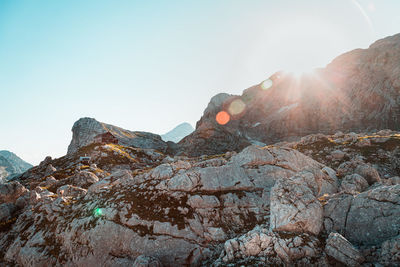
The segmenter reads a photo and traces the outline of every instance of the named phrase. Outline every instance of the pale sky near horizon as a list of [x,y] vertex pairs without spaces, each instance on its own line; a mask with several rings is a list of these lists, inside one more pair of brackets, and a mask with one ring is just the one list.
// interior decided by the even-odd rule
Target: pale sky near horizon
[[337,0],[271,1],[263,0],[141,1],[58,1],[0,0],[0,150],[10,150],[31,164],[38,164],[46,156],[59,157],[65,154],[72,136],[71,129],[74,122],[82,117],[93,117],[98,120],[131,130],[147,131],[161,134],[166,132],[182,122],[188,122],[195,126],[212,96],[221,92],[240,94],[245,89],[262,81],[278,70],[295,71],[323,67],[341,53],[357,48],[365,48],[378,39],[400,32],[400,0]]

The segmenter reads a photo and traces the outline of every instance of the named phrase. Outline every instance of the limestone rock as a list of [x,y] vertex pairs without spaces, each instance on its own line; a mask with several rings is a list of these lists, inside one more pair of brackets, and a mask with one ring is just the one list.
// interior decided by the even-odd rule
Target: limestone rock
[[364,259],[361,253],[348,241],[344,237],[337,233],[330,233],[328,238],[326,242],[325,252],[330,256],[334,258],[338,261],[348,266],[360,266]]
[[324,228],[327,233],[333,232],[337,232],[343,235],[345,234],[346,230],[347,217],[353,200],[353,196],[352,195],[340,193],[330,198],[324,206]]
[[328,176],[319,171],[303,171],[288,179],[279,180],[272,189],[271,194],[271,229],[277,231],[306,232],[318,235],[321,230],[323,221],[323,209],[318,197],[327,193],[335,193],[337,189],[337,181],[333,180]]
[[13,203],[22,195],[26,192],[27,192],[27,189],[17,181],[13,181],[8,183],[0,184],[0,203]]
[[345,153],[345,152],[338,150],[336,150],[332,152],[331,155],[334,158],[332,159],[339,160],[343,159],[346,154]]
[[365,165],[358,165],[354,172],[360,175],[366,179],[368,183],[369,184],[371,185],[376,182],[380,182],[381,180],[380,176],[376,169],[369,165]]
[[346,194],[341,194],[331,197],[324,207],[324,225],[327,232],[335,231],[341,234],[352,243],[357,244],[377,245],[386,240],[394,237],[400,234],[400,185],[392,186],[381,186],[369,190],[354,196]]
[[394,176],[396,177],[392,177],[389,179],[389,183],[392,185],[396,185],[400,184],[400,177],[398,176]]
[[385,240],[396,236],[400,234],[400,185],[396,185],[394,186],[383,186],[370,190],[364,192],[354,197],[352,201],[350,209],[347,216],[346,231],[345,237],[352,242],[368,244],[378,244]]
[[61,196],[68,197],[73,197],[75,198],[86,194],[87,190],[74,186],[69,185],[66,185],[62,186],[57,189],[57,194]]
[[58,170],[53,166],[50,164],[48,165],[47,165],[44,175],[47,176],[52,174],[56,171]]
[[381,250],[380,260],[383,264],[385,266],[391,266],[400,265],[400,236],[397,236],[393,238],[388,240],[387,240],[382,243]]
[[368,188],[368,182],[361,176],[357,174],[352,174],[354,175],[348,175],[343,178],[340,188],[340,191],[344,191],[346,193],[350,193],[350,194],[359,192],[363,192],[364,190]]
[[322,206],[310,188],[302,181],[298,182],[296,181],[298,177],[294,177],[294,180],[281,180],[276,183],[271,192],[271,229],[276,231],[307,232],[317,234],[320,232],[322,225]]
[[164,266],[159,262],[159,260],[153,257],[141,255],[140,256],[136,258],[135,262],[133,263],[132,267],[160,267]]
[[167,144],[163,141],[162,141],[160,136],[155,134],[144,132],[140,132],[136,131],[134,132],[130,131],[111,125],[100,122],[92,118],[82,118],[75,122],[72,129],[73,137],[70,144],[68,148],[68,154],[72,154],[82,147],[90,144],[94,142],[94,137],[102,133],[111,132],[115,138],[116,137],[121,145],[125,145],[142,148],[146,148],[155,149],[162,152],[165,152],[167,148]]
[[320,245],[318,239],[311,235],[305,234],[301,234],[295,235],[291,234],[285,235],[268,231],[268,229],[259,226],[243,235],[226,241],[224,245],[224,249],[218,261],[222,261],[226,263],[232,262],[238,259],[244,259],[254,257],[264,257],[265,261],[264,264],[283,265],[290,265],[302,258],[316,258],[319,252],[318,246]]
[[6,221],[11,219],[13,214],[17,209],[17,207],[12,203],[2,203],[4,204],[0,204],[0,222],[6,222]]
[[71,178],[73,185],[84,188],[88,188],[91,185],[99,181],[98,177],[94,174],[92,172],[84,171],[80,171]]

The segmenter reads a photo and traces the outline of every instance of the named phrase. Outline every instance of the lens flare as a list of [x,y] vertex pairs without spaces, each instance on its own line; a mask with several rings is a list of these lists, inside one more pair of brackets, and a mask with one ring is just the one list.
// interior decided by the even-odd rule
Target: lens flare
[[101,208],[96,208],[94,212],[95,217],[99,217],[103,215],[103,212]]
[[268,80],[263,81],[261,85],[261,87],[263,90],[267,90],[272,87],[273,83],[271,79],[266,79]]
[[223,125],[227,124],[230,120],[230,115],[225,111],[220,111],[216,116],[216,120],[218,124]]
[[235,99],[234,102],[233,100],[229,106],[228,111],[232,116],[241,114],[244,110],[246,106],[246,104],[240,99]]

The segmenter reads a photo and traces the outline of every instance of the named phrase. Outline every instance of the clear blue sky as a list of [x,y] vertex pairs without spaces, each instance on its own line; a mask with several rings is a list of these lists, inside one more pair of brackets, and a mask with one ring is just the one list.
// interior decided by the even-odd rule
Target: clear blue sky
[[377,39],[400,32],[400,0],[336,0],[272,1],[262,0],[140,1],[82,1],[0,0],[0,149],[10,150],[29,162],[37,164],[47,155],[58,157],[64,155],[71,138],[71,127],[78,118],[87,116],[132,130],[140,130],[163,133],[184,121],[194,124],[200,117],[210,98],[220,92],[239,94],[244,89],[263,80],[279,69],[300,70],[324,66],[340,53],[360,47],[364,48]]

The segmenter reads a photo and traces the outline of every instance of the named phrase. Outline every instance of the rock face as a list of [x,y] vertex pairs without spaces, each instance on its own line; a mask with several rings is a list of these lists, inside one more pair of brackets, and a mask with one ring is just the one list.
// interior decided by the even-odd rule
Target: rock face
[[161,135],[162,140],[166,142],[171,141],[177,143],[185,137],[194,131],[194,128],[188,123],[183,123],[177,126],[173,129],[165,134]]
[[323,209],[318,197],[324,194],[331,194],[337,192],[337,180],[331,178],[327,175],[323,173],[314,173],[311,171],[304,171],[288,179],[279,180],[272,189],[271,196],[271,230],[303,233],[304,232],[318,235],[322,228]]
[[[233,150],[239,151],[250,143],[257,144],[263,143],[269,144],[284,140],[288,140],[314,133],[322,133],[331,134],[337,131],[363,131],[385,129],[399,130],[400,106],[400,68],[398,64],[400,57],[400,34],[377,41],[367,49],[357,49],[344,54],[336,58],[326,68],[315,70],[314,74],[298,78],[288,73],[280,72],[273,75],[266,81],[243,91],[242,96],[234,96],[226,94],[220,94],[212,98],[202,117],[197,123],[195,132],[182,140],[180,144],[189,155],[217,154]],[[224,125],[219,125],[216,120],[216,116],[219,111],[224,111],[230,114],[230,121]],[[334,157],[340,157],[344,154],[336,153]]]
[[[46,173],[47,165],[53,165],[56,170],[51,176],[40,179],[40,183],[35,182],[37,176],[27,176],[22,181],[31,191],[28,201],[30,206],[21,213],[16,221],[11,223],[12,232],[18,232],[25,239],[13,238],[7,234],[0,242],[5,260],[22,265],[29,263],[36,265],[93,265],[110,266],[117,263],[138,264],[145,260],[136,258],[142,255],[155,258],[166,266],[197,265],[215,252],[208,244],[223,244],[228,238],[245,233],[258,224],[269,223],[270,217],[269,198],[272,186],[283,179],[295,180],[306,169],[312,169],[315,173],[314,179],[319,181],[320,186],[309,186],[313,196],[331,190],[330,185],[336,182],[321,172],[324,166],[296,151],[288,148],[260,148],[252,145],[239,154],[231,153],[218,157],[198,159],[173,159],[166,163],[162,163],[166,156],[159,158],[155,152],[138,149],[132,151],[120,146],[114,151],[126,150],[130,158],[136,158],[131,164],[138,164],[139,160],[145,163],[149,154],[153,157],[153,163],[159,162],[148,171],[126,170],[114,170],[109,166],[121,161],[127,155],[111,152],[111,159],[108,152],[109,145],[91,145],[85,148],[85,152],[91,155],[97,166],[113,171],[107,176],[102,176],[103,171],[93,166],[82,171],[79,163],[67,162],[71,155],[59,160],[49,160],[42,166],[33,168],[30,172]],[[292,252],[291,259],[298,259],[310,252],[316,254],[312,249],[301,248]],[[316,239],[308,245],[316,247]],[[277,253],[283,254],[282,250],[276,247]],[[298,247],[304,243],[295,241]],[[41,183],[49,185],[42,188]],[[62,177],[60,173],[69,173]],[[311,181],[300,181],[306,183]]]
[[336,231],[340,233],[350,241],[359,244],[379,244],[383,241],[394,237],[400,234],[400,185],[384,186],[369,190],[355,196],[349,195],[339,195],[334,197],[327,202],[324,208],[325,225],[326,231]]
[[[232,264],[250,266],[270,265],[327,266],[342,264],[385,264],[396,262],[399,253],[391,247],[397,247],[400,225],[400,191],[397,181],[398,169],[392,163],[398,160],[396,149],[400,143],[399,133],[387,131],[366,136],[358,134],[312,135],[295,142],[262,147],[254,145],[248,146],[239,153],[231,152],[216,156],[205,156],[194,158],[167,156],[156,150],[136,148],[114,144],[91,144],[59,159],[46,158],[40,165],[32,168],[0,189],[0,217],[4,223],[0,227],[0,260],[3,265],[100,266],[231,266]],[[90,166],[81,164],[78,159],[85,154],[92,158]],[[342,157],[333,157],[339,150],[346,154]],[[325,248],[323,239],[330,235]],[[369,179],[369,183],[360,173]]]
[[1,151],[0,152],[0,182],[7,179],[11,179],[14,176],[22,173],[32,167],[32,165],[24,161],[17,156],[13,153],[5,150]]
[[109,132],[119,140],[119,144],[133,147],[155,149],[164,152],[167,150],[167,144],[162,140],[160,136],[155,134],[144,132],[140,132],[136,131],[134,132],[130,131],[111,125],[103,123],[91,118],[82,118],[75,122],[72,129],[73,135],[71,142],[68,148],[68,154],[70,154],[78,151],[78,149],[94,142],[94,140],[97,135]]

